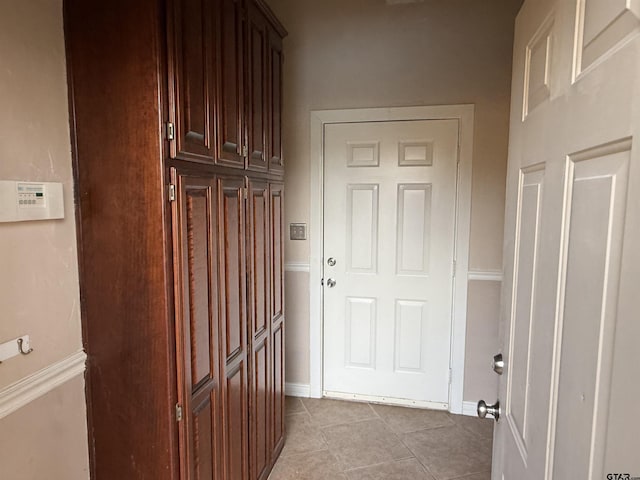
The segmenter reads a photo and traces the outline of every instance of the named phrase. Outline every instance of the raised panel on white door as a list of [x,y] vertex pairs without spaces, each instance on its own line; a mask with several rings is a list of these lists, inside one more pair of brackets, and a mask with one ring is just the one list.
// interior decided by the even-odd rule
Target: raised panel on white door
[[616,46],[640,27],[640,1],[636,0],[579,0],[578,9],[578,16],[576,36],[576,75],[588,67],[609,52],[614,50]]
[[434,144],[432,140],[424,140],[420,141],[405,141],[399,142],[398,149],[398,166],[432,166],[433,162]]
[[347,142],[347,166],[351,168],[356,167],[375,167],[379,166],[379,141],[372,141],[370,142]]
[[395,317],[395,371],[408,373],[424,372],[424,366],[423,359],[424,337],[427,326],[427,303],[423,301],[400,300],[396,300]]
[[514,260],[514,278],[510,326],[510,342],[506,410],[506,418],[524,462],[527,461],[528,428],[530,419],[528,416],[529,388],[531,370],[535,365],[532,361],[532,352],[531,348],[534,332],[534,312],[541,206],[544,175],[544,167],[540,165],[521,170],[516,221],[516,242]]
[[348,272],[353,273],[376,273],[377,268],[378,244],[378,226],[379,204],[378,196],[379,186],[374,184],[349,184],[347,188],[347,213],[346,244]]
[[523,119],[525,119],[529,113],[549,99],[551,94],[551,65],[553,49],[553,35],[554,17],[551,16],[545,21],[533,36],[526,48],[525,80],[524,93]]
[[345,366],[352,367],[374,369],[375,365],[376,311],[376,300],[372,298],[359,298],[347,297],[345,317],[346,319],[345,338]]
[[397,270],[398,275],[429,275],[429,263],[431,228],[431,212],[432,188],[431,184],[400,184],[398,187],[397,214]]
[[[592,480],[604,478],[604,455],[608,437],[607,419],[617,316],[616,307],[625,212],[630,141],[623,141],[572,155],[569,160],[567,214],[563,260],[563,279],[564,303],[560,312],[559,363],[554,415],[555,421],[553,443],[553,475],[554,479],[577,478]],[[568,457],[574,460],[566,463]]]

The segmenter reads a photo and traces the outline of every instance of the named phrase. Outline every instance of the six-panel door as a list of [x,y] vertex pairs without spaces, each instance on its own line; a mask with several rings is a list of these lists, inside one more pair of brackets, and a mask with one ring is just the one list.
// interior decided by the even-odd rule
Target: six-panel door
[[494,446],[493,479],[541,480],[631,478],[640,474],[637,436],[640,426],[637,403],[640,392],[636,365],[640,365],[638,303],[640,225],[637,210],[640,203],[640,151],[635,144],[640,136],[639,84],[640,10],[637,3],[624,0],[525,1],[516,23],[513,90],[505,236],[505,280],[502,305],[504,372],[500,380],[501,417],[497,424]]
[[458,124],[456,120],[427,120],[328,124],[325,128],[324,241],[324,389],[327,396],[368,399],[374,398],[445,409],[449,402],[449,371],[456,202],[456,181],[458,157]]

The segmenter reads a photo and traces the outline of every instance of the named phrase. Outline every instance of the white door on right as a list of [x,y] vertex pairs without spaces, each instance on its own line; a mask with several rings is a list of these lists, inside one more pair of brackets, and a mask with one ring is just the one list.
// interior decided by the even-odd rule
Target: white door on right
[[526,0],[517,20],[516,28],[505,241],[505,275],[502,322],[503,350],[506,366],[500,382],[501,417],[495,430],[493,480],[594,480],[640,478],[640,34],[640,0]]

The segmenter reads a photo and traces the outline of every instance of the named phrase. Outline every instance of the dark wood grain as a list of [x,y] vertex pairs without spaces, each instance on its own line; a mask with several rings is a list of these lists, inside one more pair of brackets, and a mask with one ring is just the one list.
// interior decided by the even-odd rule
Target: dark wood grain
[[225,246],[218,251],[219,277],[221,345],[223,355],[221,376],[224,380],[222,406],[223,432],[224,479],[248,479],[248,427],[249,411],[248,386],[246,261],[245,252],[246,244],[245,223],[244,178],[222,177],[218,179],[218,210],[219,244]]
[[164,49],[163,9],[158,2],[147,0],[115,0],[109,3],[83,0],[66,0],[65,5],[65,25],[73,136],[73,153],[77,195],[81,301],[84,345],[88,355],[87,383],[90,422],[89,443],[93,478],[99,480],[118,478],[156,479],[177,477],[177,432],[174,417],[175,395],[175,361],[172,312],[170,262],[166,262],[166,241],[171,238],[165,222],[164,174],[159,119]]
[[271,448],[272,458],[274,462],[283,446],[285,435],[284,413],[285,403],[285,393],[284,389],[285,377],[284,344],[285,334],[284,287],[284,271],[283,267],[284,249],[284,185],[280,183],[270,183],[269,188],[271,267],[271,319],[272,371],[272,391]]
[[268,44],[267,48],[268,58],[268,79],[267,77],[268,93],[267,111],[268,121],[267,131],[268,137],[268,147],[269,169],[271,172],[280,173],[284,170],[284,163],[282,153],[282,128],[281,121],[283,97],[282,92],[282,78],[283,62],[282,39],[271,25],[268,32]]
[[270,446],[271,374],[270,297],[270,277],[271,265],[269,209],[269,188],[267,182],[249,179],[248,198],[249,288],[250,322],[251,328],[249,337],[251,342],[252,363],[250,397],[250,450],[251,454],[250,479],[266,479],[271,455]]
[[267,83],[266,79],[267,57],[267,20],[262,11],[252,3],[250,3],[248,13],[248,37],[247,41],[248,51],[247,55],[248,75],[248,98],[247,102],[248,116],[247,122],[248,134],[248,169],[258,171],[267,171],[269,164],[266,151],[267,131]]
[[219,464],[220,452],[219,435],[221,424],[219,366],[219,339],[217,269],[218,240],[217,235],[217,184],[215,179],[173,174],[178,186],[178,200],[174,205],[174,235],[177,253],[175,257],[176,287],[176,327],[177,375],[179,388],[178,401],[183,408],[183,419],[180,423],[180,458],[182,478],[211,480],[220,478]]
[[212,29],[213,15],[210,0],[168,0],[169,20],[167,29],[168,35],[168,46],[169,102],[170,116],[176,130],[176,138],[171,147],[171,156],[188,160],[213,162],[215,157],[214,137],[213,106],[215,99],[214,83],[215,75],[213,67],[214,49],[214,41]]
[[216,16],[217,48],[216,69],[217,87],[216,91],[217,107],[216,112],[217,136],[217,153],[216,164],[238,168],[245,168],[245,159],[243,155],[243,149],[246,145],[245,137],[244,90],[244,52],[243,5],[239,0],[216,0]]
[[[98,480],[127,479],[155,480],[266,479],[284,442],[284,325],[281,109],[282,99],[282,37],[286,32],[262,0],[113,0],[107,4],[94,0],[64,0],[80,278],[83,343],[88,355],[87,398],[91,478]],[[166,139],[166,122],[176,125],[176,139]],[[177,187],[177,200],[168,199],[169,183]],[[183,420],[176,419],[176,406],[182,406]]]

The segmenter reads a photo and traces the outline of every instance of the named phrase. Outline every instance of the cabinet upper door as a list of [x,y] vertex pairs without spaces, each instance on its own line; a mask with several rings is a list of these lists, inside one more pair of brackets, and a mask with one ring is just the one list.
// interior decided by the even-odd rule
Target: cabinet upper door
[[173,141],[170,136],[170,157],[202,162],[214,162],[214,130],[211,116],[214,93],[213,56],[212,13],[210,9],[211,2],[204,0],[169,0],[168,5],[168,30],[169,112],[170,118],[175,128]]
[[282,107],[282,73],[283,65],[282,38],[275,30],[271,28],[268,34],[268,105],[268,148],[269,170],[279,172],[283,170],[284,166],[282,155],[282,129],[281,125]]
[[248,114],[248,169],[258,171],[268,171],[268,162],[266,149],[267,137],[267,77],[266,73],[267,65],[267,20],[262,12],[254,3],[250,3],[248,15],[248,47],[247,51],[248,73],[248,84],[247,88],[248,98],[247,104]]
[[217,126],[217,154],[216,163],[222,165],[241,168],[245,167],[244,149],[246,145],[244,138],[244,106],[243,89],[244,85],[243,56],[243,12],[241,0],[217,0],[216,5],[216,12],[215,16],[217,36],[216,40],[217,48],[216,62],[217,82],[216,108]]

